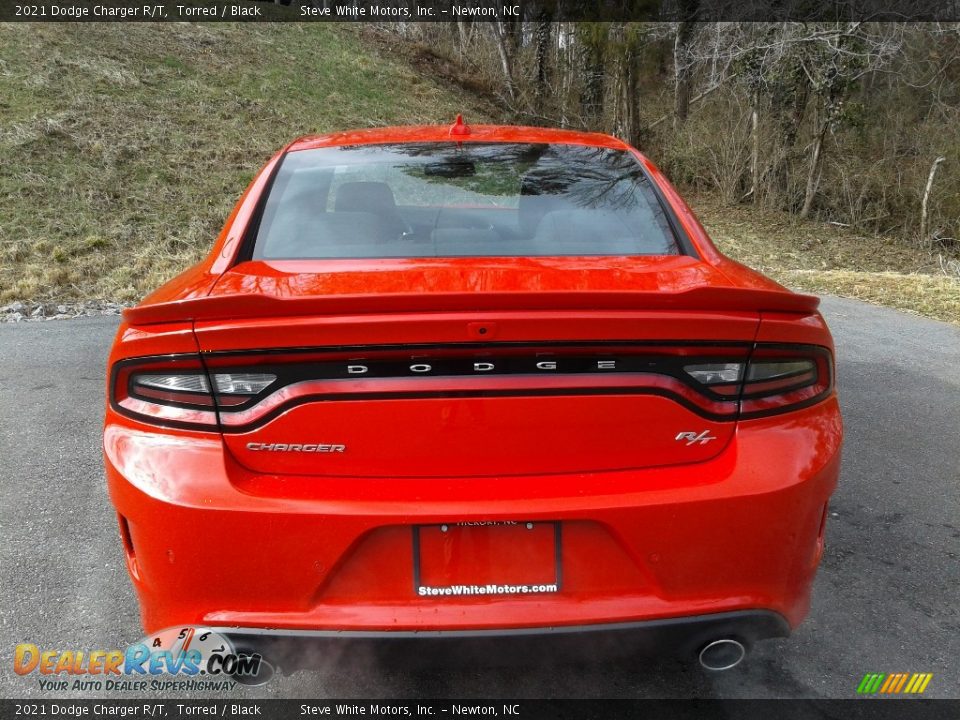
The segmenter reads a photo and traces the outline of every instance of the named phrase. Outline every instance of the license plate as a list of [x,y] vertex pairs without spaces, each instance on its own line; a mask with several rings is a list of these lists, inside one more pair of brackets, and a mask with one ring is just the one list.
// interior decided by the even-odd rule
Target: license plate
[[413,527],[414,577],[414,591],[419,597],[448,597],[540,594],[558,592],[561,584],[561,539],[560,522],[492,522],[481,524],[449,524],[417,526]]

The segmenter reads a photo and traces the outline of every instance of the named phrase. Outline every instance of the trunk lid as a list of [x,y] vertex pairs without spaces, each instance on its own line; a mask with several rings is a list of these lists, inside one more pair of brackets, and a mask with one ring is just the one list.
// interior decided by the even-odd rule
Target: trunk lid
[[134,309],[135,322],[158,322],[174,311],[191,316],[208,371],[215,375],[263,374],[277,378],[261,394],[249,399],[218,397],[225,445],[239,463],[256,472],[359,477],[459,477],[598,472],[703,461],[720,453],[735,430],[736,400],[691,387],[684,365],[746,356],[756,333],[761,309],[808,311],[811,299],[769,287],[736,288],[713,267],[688,257],[407,260],[242,263],[222,276],[208,298]]

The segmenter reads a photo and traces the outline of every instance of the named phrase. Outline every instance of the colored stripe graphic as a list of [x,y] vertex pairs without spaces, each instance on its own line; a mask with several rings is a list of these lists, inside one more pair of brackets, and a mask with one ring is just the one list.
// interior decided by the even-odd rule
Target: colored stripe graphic
[[865,694],[871,694],[875,693],[879,690],[881,682],[885,679],[886,674],[868,673],[864,677],[860,685],[857,690],[858,693]]
[[933,675],[930,673],[922,673],[916,675],[917,681],[911,693],[918,694],[923,693],[932,679]]
[[867,673],[863,677],[856,690],[857,694],[923,694],[933,677],[932,673]]

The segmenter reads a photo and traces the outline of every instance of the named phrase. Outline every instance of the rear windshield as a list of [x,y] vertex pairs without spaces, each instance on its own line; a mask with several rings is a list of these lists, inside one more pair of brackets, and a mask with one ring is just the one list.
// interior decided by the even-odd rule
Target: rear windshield
[[651,185],[633,154],[624,151],[562,144],[459,144],[448,143],[344,146],[292,152],[285,157],[266,200],[253,251],[253,258],[272,259],[498,256],[676,255],[681,252]]

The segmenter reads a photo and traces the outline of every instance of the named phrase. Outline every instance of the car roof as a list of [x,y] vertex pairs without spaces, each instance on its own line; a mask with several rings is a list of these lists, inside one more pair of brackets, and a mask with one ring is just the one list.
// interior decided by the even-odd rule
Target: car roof
[[298,138],[288,148],[288,152],[343,145],[419,143],[444,142],[522,143],[548,143],[582,145],[623,150],[629,148],[628,144],[609,135],[598,133],[537,127],[497,125],[463,125],[467,130],[467,134],[451,132],[453,125],[424,125],[390,127],[344,131],[323,135],[314,135]]

